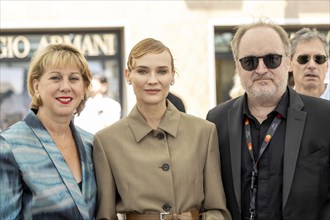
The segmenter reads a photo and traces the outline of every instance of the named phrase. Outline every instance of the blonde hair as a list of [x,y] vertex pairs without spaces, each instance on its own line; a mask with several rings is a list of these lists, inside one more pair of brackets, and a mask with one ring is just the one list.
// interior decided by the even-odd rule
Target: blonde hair
[[27,85],[29,93],[32,98],[31,105],[30,103],[31,108],[39,109],[42,104],[42,100],[38,97],[37,98],[33,84],[33,80],[40,80],[47,68],[52,67],[63,67],[67,65],[72,65],[77,66],[82,75],[85,84],[87,89],[84,94],[84,98],[78,106],[75,113],[79,114],[83,109],[88,96],[91,81],[92,77],[87,61],[83,54],[77,49],[71,45],[65,44],[52,44],[36,52],[31,61],[27,79]]
[[127,65],[128,71],[132,71],[134,67],[134,60],[143,57],[145,54],[150,53],[161,53],[165,51],[166,51],[170,54],[172,71],[174,72],[175,71],[174,64],[174,60],[171,52],[169,48],[164,45],[161,41],[153,39],[154,38],[147,38],[137,43],[132,49],[128,57]]

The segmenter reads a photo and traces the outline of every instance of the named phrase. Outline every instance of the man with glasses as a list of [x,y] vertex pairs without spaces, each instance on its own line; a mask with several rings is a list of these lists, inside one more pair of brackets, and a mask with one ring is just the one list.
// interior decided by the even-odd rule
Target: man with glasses
[[299,94],[287,86],[288,74],[290,67],[290,40],[282,27],[267,21],[261,20],[255,23],[240,26],[235,34],[231,44],[237,72],[245,92],[242,96],[220,104],[208,112],[207,119],[215,123],[217,127],[221,159],[222,177],[228,207],[234,219],[267,220],[330,220],[330,139],[329,135],[330,125],[330,101]]
[[330,100],[330,89],[325,79],[328,68],[329,44],[324,35],[323,35],[315,29],[305,28],[300,29],[291,40],[291,59],[292,59],[290,71],[292,72],[294,81],[294,89],[299,93],[312,96],[319,97]]

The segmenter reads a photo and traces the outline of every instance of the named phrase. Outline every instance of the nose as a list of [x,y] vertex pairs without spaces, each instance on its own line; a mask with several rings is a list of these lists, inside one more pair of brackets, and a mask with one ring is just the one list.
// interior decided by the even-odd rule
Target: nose
[[267,72],[268,68],[266,66],[263,61],[263,59],[261,56],[258,60],[258,64],[256,69],[255,72],[259,74],[265,74],[263,73]]
[[318,64],[317,64],[313,58],[312,56],[307,63],[306,66],[307,64],[307,68],[314,69],[315,69]]
[[65,92],[66,92],[70,91],[71,87],[69,79],[63,78],[61,82],[60,83],[60,91]]
[[157,77],[155,72],[151,72],[148,78],[148,83],[151,84],[156,84],[158,81]]

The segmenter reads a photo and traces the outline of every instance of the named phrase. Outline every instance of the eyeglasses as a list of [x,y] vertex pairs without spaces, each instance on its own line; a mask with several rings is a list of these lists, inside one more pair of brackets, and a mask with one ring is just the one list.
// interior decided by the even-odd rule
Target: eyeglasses
[[255,70],[258,66],[260,57],[261,58],[263,59],[263,62],[268,69],[273,69],[277,68],[281,65],[282,57],[284,55],[274,54],[266,54],[268,55],[256,57],[258,56],[252,56],[244,57],[240,59],[239,60],[244,70],[250,71]]
[[[322,55],[315,55],[314,57],[313,55],[313,59],[317,64],[321,64],[320,65],[325,63],[326,62],[328,58],[326,56]],[[302,65],[303,65],[309,62],[311,56],[309,55],[301,55],[297,57],[297,62]]]

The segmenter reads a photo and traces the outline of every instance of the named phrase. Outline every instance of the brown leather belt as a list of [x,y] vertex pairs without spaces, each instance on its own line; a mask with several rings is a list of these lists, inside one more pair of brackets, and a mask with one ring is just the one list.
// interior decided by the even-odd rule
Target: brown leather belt
[[196,210],[194,211],[179,213],[168,213],[150,214],[136,214],[130,213],[132,214],[126,214],[126,219],[129,220],[199,220],[199,211]]

